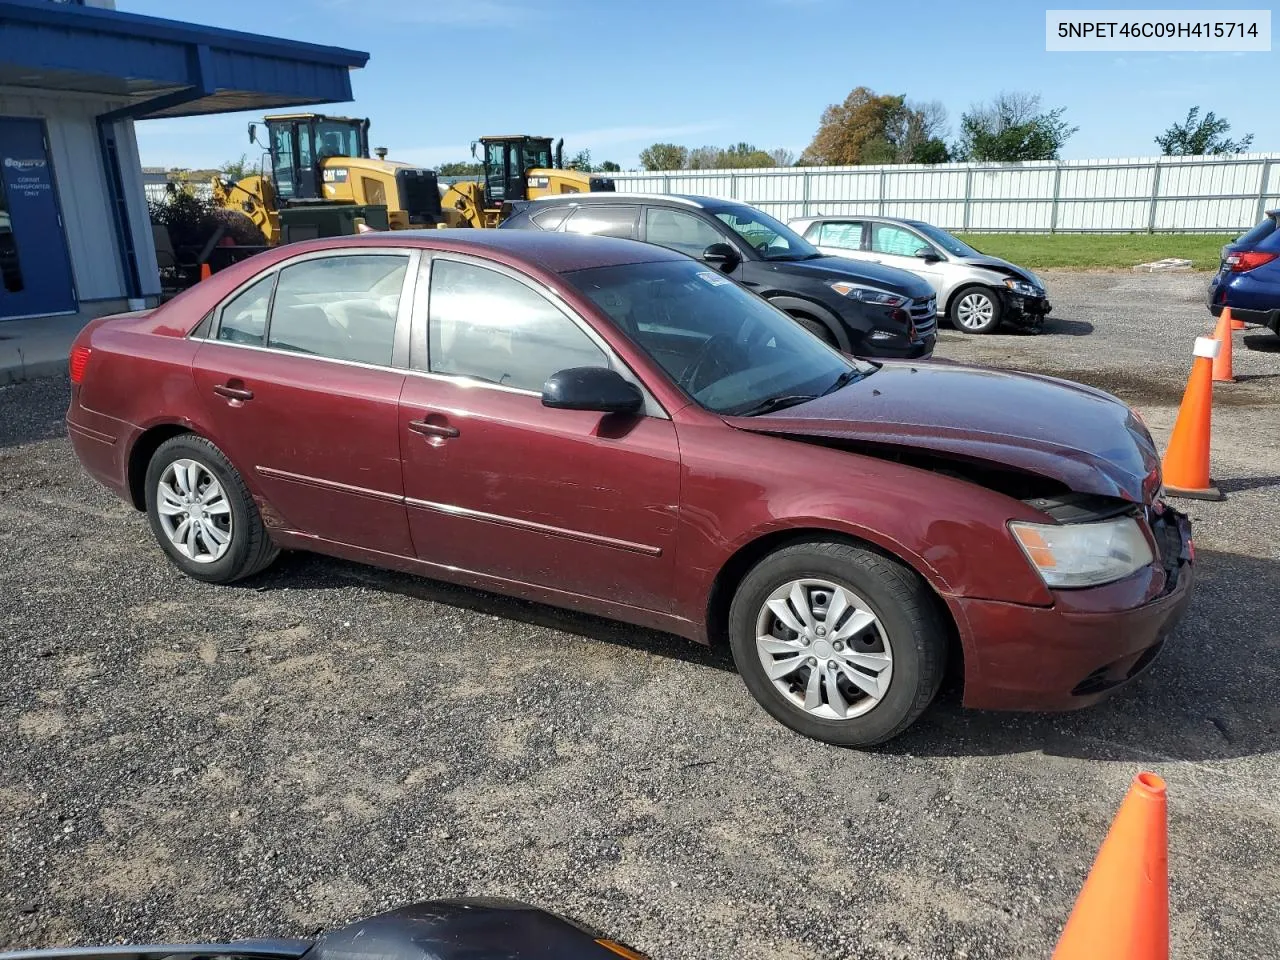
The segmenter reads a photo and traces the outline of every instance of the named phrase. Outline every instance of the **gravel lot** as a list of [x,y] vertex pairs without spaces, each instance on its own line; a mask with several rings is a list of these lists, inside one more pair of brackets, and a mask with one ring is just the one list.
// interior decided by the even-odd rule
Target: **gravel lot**
[[[906,736],[875,753],[843,751],[795,737],[754,706],[725,655],[652,633],[322,558],[295,555],[244,587],[210,588],[179,576],[163,559],[141,518],[81,475],[60,426],[68,387],[56,379],[0,388],[0,872],[0,947],[308,934],[373,910],[436,895],[508,894],[560,909],[623,938],[661,960],[733,958],[1046,958],[1130,778],[1148,768],[1169,780],[1173,954],[1182,958],[1274,956],[1280,936],[1280,739],[1280,523],[1275,512],[1280,484],[1280,337],[1252,333],[1236,339],[1237,384],[1218,388],[1213,466],[1229,500],[1191,505],[1201,565],[1197,601],[1160,662],[1136,685],[1094,710],[1058,716],[980,714],[944,699]],[[1136,405],[1163,443],[1187,374],[1193,337],[1209,328],[1201,275],[1047,274],[1055,315],[1043,334],[970,338],[944,330],[939,355],[1064,375],[1110,389]]]

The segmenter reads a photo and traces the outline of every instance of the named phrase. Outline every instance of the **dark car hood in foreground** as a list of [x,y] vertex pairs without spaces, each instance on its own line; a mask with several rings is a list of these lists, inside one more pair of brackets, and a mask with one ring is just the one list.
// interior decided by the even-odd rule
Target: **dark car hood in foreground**
[[914,299],[933,296],[933,290],[928,282],[905,270],[873,263],[832,256],[824,256],[818,258],[794,261],[766,260],[758,264],[781,275],[820,281],[847,280],[866,283],[881,289]]
[[1122,401],[1093,388],[1048,377],[943,363],[885,363],[878,371],[830,395],[766,416],[724,418],[735,428],[761,433],[832,438],[836,440],[926,451],[992,463],[1058,480],[1074,491],[1149,503],[1159,491],[1158,454],[1145,428]]

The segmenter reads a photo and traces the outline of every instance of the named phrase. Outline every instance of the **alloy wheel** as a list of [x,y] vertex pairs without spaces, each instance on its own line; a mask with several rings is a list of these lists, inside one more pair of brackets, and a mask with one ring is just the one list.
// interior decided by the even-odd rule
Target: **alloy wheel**
[[976,330],[981,329],[990,323],[994,314],[994,304],[989,295],[976,291],[965,295],[959,302],[956,309],[956,318],[958,323],[967,329]]
[[212,563],[223,557],[231,544],[232,522],[231,505],[220,483],[207,467],[193,459],[177,459],[166,467],[157,485],[156,508],[162,530],[179,553],[196,563]]

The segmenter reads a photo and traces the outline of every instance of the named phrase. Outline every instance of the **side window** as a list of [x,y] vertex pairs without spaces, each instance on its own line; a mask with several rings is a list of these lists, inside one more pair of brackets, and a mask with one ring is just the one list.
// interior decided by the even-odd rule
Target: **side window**
[[872,229],[871,250],[875,252],[909,257],[914,256],[917,250],[929,247],[929,243],[910,230],[892,224],[874,223]]
[[821,227],[819,245],[837,247],[842,249],[857,250],[861,249],[863,224],[860,220],[855,222],[823,223]]
[[608,359],[602,350],[579,328],[545,298],[514,279],[486,268],[438,258],[431,265],[428,329],[429,369],[435,373],[462,376],[539,393],[548,376],[562,369],[581,366],[609,367]]
[[225,304],[222,310],[217,339],[242,344],[263,345],[268,311],[277,274],[273,273],[251,285]]
[[726,242],[724,237],[713,227],[697,217],[686,213],[658,207],[646,209],[645,216],[647,242],[669,248],[699,258],[710,244]]
[[327,358],[387,366],[392,364],[399,300],[409,257],[402,255],[373,255],[365,256],[335,256],[304,261],[282,269],[271,314],[268,346]]
[[573,209],[566,205],[548,207],[533,214],[529,217],[539,228],[549,231],[555,231]]
[[636,237],[636,226],[638,207],[596,205],[596,203],[579,207],[569,219],[566,228],[568,232],[633,239]]

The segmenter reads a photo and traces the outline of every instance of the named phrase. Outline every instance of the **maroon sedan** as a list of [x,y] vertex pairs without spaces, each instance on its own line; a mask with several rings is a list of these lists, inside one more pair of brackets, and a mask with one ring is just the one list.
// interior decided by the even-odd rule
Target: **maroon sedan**
[[70,439],[87,470],[146,514],[163,551],[189,576],[220,584],[258,573],[284,548],[316,551],[629,621],[706,642],[728,641],[746,686],[770,714],[801,733],[836,744],[869,745],[894,737],[926,709],[949,665],[963,674],[965,704],[980,708],[1059,709],[1087,705],[1147,667],[1189,600],[1193,577],[1189,524],[1162,501],[1158,459],[1148,431],[1125,405],[1103,392],[1048,378],[941,364],[871,363],[838,354],[764,301],[687,256],[632,241],[519,231],[462,231],[382,234],[287,245],[225,270],[157,310],[93,322],[71,349]]

